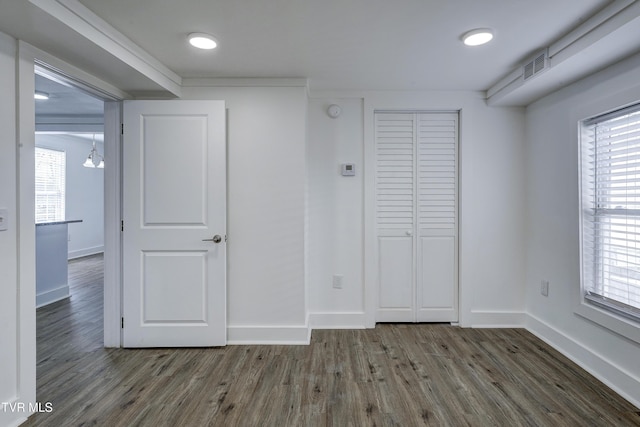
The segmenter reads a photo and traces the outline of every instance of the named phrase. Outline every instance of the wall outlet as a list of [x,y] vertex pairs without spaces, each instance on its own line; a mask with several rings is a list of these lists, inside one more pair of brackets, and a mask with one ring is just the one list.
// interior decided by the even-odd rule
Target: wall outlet
[[333,288],[340,289],[342,289],[343,285],[343,275],[333,275]]
[[547,280],[542,280],[541,282],[541,286],[540,291],[543,296],[547,297],[549,293],[549,281]]

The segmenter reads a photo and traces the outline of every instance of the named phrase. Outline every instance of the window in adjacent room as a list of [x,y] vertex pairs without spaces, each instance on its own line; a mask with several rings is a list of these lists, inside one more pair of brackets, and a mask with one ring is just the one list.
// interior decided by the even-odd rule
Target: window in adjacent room
[[36,147],[35,150],[35,217],[36,223],[60,221],[65,220],[65,189],[66,155],[64,151],[60,151]]

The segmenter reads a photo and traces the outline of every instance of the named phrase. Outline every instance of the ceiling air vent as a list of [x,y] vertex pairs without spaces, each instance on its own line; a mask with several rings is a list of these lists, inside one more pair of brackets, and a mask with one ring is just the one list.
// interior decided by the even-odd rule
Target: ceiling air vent
[[529,61],[523,66],[523,77],[525,81],[533,77],[548,68],[548,61],[547,50],[545,49],[544,51],[538,54]]

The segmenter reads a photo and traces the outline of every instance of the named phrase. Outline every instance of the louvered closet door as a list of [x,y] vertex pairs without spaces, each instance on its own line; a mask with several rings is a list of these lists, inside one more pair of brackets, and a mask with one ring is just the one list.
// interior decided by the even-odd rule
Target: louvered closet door
[[417,299],[416,318],[417,322],[456,322],[458,317],[457,242],[457,165],[458,117],[457,113],[424,113],[417,116],[417,217],[417,266],[416,295]]
[[414,268],[415,253],[413,233],[414,227],[414,194],[415,134],[416,120],[415,115],[376,113],[376,218],[379,276],[377,321],[388,322],[413,322],[415,315]]
[[376,221],[378,264],[378,304],[376,322],[442,322],[457,321],[457,141],[458,117],[456,113],[376,113]]

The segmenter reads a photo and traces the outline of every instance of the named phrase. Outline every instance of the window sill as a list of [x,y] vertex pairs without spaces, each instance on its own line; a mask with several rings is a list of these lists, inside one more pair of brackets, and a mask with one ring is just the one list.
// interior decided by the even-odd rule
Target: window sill
[[612,331],[613,332],[638,344],[640,344],[640,324],[605,310],[583,301],[578,305],[574,311],[576,314],[601,326]]

